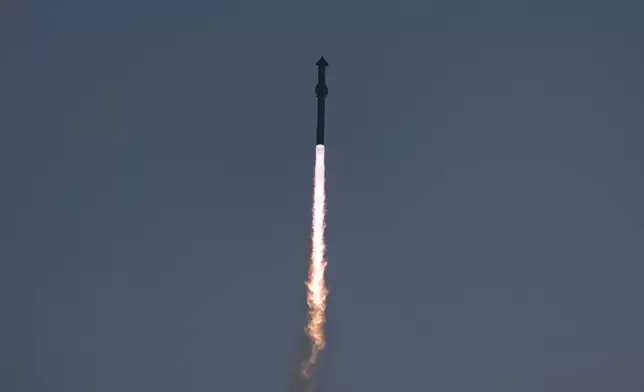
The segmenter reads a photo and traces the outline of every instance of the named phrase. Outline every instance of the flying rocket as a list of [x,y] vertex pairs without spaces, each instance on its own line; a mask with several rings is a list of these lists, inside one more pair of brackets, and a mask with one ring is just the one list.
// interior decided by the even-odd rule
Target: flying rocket
[[328,88],[326,84],[326,68],[328,64],[322,56],[316,64],[318,67],[318,83],[315,88],[315,92],[317,97],[318,103],[317,122],[316,145],[324,145],[325,119],[325,101],[328,94]]

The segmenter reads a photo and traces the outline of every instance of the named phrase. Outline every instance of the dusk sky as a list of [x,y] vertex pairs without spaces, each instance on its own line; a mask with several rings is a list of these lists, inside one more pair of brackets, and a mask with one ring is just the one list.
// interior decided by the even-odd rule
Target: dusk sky
[[295,392],[306,312],[305,285],[309,249],[316,113],[317,60],[322,55],[329,61],[326,142],[328,221],[328,345],[322,356],[321,391],[335,392],[642,392],[644,383],[644,2],[608,1],[240,1],[64,0],[53,2],[7,0],[0,5],[0,369],[1,392]]

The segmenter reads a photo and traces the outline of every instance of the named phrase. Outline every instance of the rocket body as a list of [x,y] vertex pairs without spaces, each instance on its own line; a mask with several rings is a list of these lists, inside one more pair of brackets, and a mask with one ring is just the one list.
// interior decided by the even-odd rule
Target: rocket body
[[325,108],[326,98],[328,94],[328,88],[326,84],[326,68],[328,64],[322,56],[316,64],[318,67],[318,83],[315,88],[315,92],[317,97],[317,106],[318,104],[317,117],[316,145],[324,145],[325,121]]

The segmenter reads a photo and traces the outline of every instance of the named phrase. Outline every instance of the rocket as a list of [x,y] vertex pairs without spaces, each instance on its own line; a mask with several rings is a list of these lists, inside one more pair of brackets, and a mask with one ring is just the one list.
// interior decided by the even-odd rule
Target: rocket
[[326,68],[328,64],[322,56],[316,64],[318,68],[318,83],[315,88],[315,92],[317,97],[318,110],[317,111],[317,123],[316,142],[316,146],[324,145],[325,119],[325,103],[328,92],[328,88],[326,84]]

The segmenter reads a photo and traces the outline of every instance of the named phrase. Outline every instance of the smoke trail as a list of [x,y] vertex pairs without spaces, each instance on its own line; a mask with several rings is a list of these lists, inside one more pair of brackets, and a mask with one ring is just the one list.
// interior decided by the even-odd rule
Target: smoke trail
[[303,364],[301,370],[303,376],[309,377],[321,351],[325,346],[324,327],[327,291],[324,276],[327,261],[325,257],[325,216],[326,212],[325,199],[325,150],[324,145],[316,145],[316,154],[314,184],[313,217],[312,224],[312,242],[308,280],[306,284],[308,288],[307,301],[309,316],[306,332],[311,342],[311,350],[309,358]]

